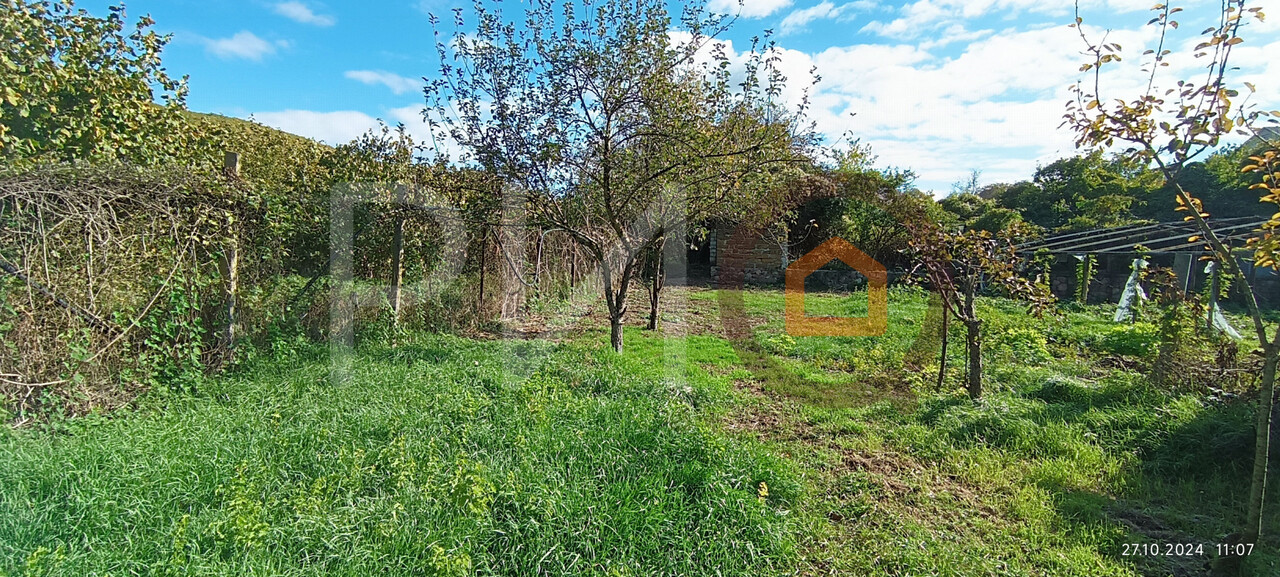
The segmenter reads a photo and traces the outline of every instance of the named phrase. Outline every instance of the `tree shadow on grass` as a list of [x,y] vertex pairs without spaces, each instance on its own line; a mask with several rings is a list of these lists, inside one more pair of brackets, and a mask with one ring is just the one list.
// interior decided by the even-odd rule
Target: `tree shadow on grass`
[[[1136,458],[1125,460],[1109,484],[1115,488],[1114,495],[1085,491],[1049,476],[1034,481],[1053,495],[1054,507],[1068,531],[1123,531],[1124,538],[1101,552],[1121,559],[1125,543],[1159,544],[1161,555],[1126,556],[1145,575],[1208,575],[1219,544],[1228,542],[1244,524],[1254,449],[1253,406],[1241,401],[1207,404],[1197,400],[1193,408],[1187,408],[1188,401],[1155,391],[1144,384],[1115,385],[1093,388],[1066,381],[1048,381],[1038,388],[1021,391],[1024,397],[1045,402],[1043,409],[1025,415],[1038,426],[1083,429],[1091,442],[1113,456],[1131,452]],[[1280,518],[1272,505],[1263,539],[1245,565],[1259,575],[1272,574],[1280,558],[1276,553],[1280,544],[1274,536],[1280,532]],[[1178,544],[1196,546],[1192,555],[1162,554],[1177,551]],[[1272,484],[1268,502],[1274,504],[1280,493]]]

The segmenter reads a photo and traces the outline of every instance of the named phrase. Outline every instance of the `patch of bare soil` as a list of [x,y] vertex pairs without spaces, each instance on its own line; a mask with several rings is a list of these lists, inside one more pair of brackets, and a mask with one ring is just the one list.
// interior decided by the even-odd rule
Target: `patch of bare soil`
[[[584,293],[573,299],[559,311],[543,313],[524,313],[518,318],[506,321],[499,330],[472,330],[467,336],[484,339],[508,338],[562,340],[571,339],[591,330],[608,328],[608,316],[603,302],[596,293]],[[714,291],[705,285],[669,286],[663,290],[659,312],[660,326],[671,334],[703,335],[724,333],[720,320],[719,305],[715,299],[691,298],[694,294]],[[647,327],[649,322],[650,306],[648,291],[642,286],[632,288],[628,295],[628,310],[623,322],[626,326]]]
[[[892,451],[858,451],[849,449],[842,444],[839,433],[820,430],[801,416],[795,402],[764,390],[759,383],[748,380],[737,380],[735,386],[756,401],[726,416],[723,423],[724,429],[752,436],[760,440],[802,445],[816,455],[826,455],[820,464],[822,475],[827,478],[827,497],[839,501],[851,500],[855,495],[842,494],[841,484],[835,481],[852,474],[858,474],[876,487],[877,495],[897,502],[881,504],[887,508],[911,511],[917,518],[957,517],[956,506],[939,507],[938,500],[959,502],[969,512],[1000,521],[1000,513],[979,497],[981,491],[958,478],[926,464],[909,455]],[[835,525],[847,521],[840,513],[834,513],[827,518]]]

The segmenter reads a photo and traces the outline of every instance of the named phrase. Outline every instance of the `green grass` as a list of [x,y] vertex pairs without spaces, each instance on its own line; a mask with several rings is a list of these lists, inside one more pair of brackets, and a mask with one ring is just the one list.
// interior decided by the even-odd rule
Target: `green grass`
[[[1253,450],[1253,407],[1248,402],[1215,400],[1199,392],[1157,390],[1141,375],[1107,362],[1119,353],[1143,356],[1146,332],[1111,323],[1105,307],[1091,307],[1056,318],[1034,319],[1020,304],[996,299],[979,301],[985,327],[986,392],[981,402],[971,402],[961,389],[964,333],[953,323],[948,387],[935,391],[937,345],[920,337],[930,311],[927,296],[910,290],[891,290],[889,331],[880,338],[785,337],[780,297],[776,292],[746,291],[743,308],[755,316],[754,342],[736,344],[741,351],[764,350],[778,360],[775,371],[756,371],[749,377],[765,388],[797,401],[775,433],[779,450],[793,455],[810,474],[811,498],[805,505],[811,541],[825,544],[806,551],[807,560],[841,574],[1034,575],[1163,575],[1202,571],[1209,558],[1146,559],[1121,556],[1122,543],[1175,542],[1217,543],[1242,525]],[[1280,566],[1274,535],[1280,532],[1280,515],[1268,519],[1269,539],[1249,561],[1256,575],[1274,575]],[[861,314],[866,300],[856,295],[815,295],[820,314]],[[867,385],[881,386],[888,381],[911,384],[909,403],[884,388],[881,402],[865,403]]]
[[359,352],[347,382],[334,383],[323,356],[264,363],[245,373],[206,384],[198,398],[171,398],[169,407],[97,422],[82,421],[64,433],[10,432],[0,442],[0,570],[12,574],[333,574],[366,575],[560,574],[607,575],[775,574],[795,564],[795,534],[784,511],[791,508],[801,488],[789,465],[752,442],[730,440],[699,416],[728,397],[725,387],[703,378],[664,380],[655,366],[595,348],[534,342],[480,343],[449,337],[422,337],[396,349],[372,346]]
[[[987,391],[976,404],[962,392],[962,328],[954,324],[947,386],[936,391],[937,342],[927,337],[937,311],[921,291],[891,290],[889,331],[881,337],[834,338],[785,336],[779,291],[749,290],[740,294],[751,328],[743,343],[710,333],[670,339],[628,326],[623,356],[606,349],[607,332],[595,326],[569,342],[471,340],[441,335],[410,335],[394,347],[369,343],[356,352],[348,377],[335,379],[326,350],[282,346],[236,374],[208,381],[195,396],[153,395],[135,412],[55,422],[46,429],[0,432],[0,572],[10,575],[80,574],[747,575],[1198,575],[1209,558],[1150,559],[1121,556],[1124,542],[1197,542],[1211,546],[1241,525],[1252,451],[1252,407],[1239,399],[1220,400],[1196,391],[1161,391],[1132,369],[1151,345],[1147,328],[1114,326],[1105,307],[1084,307],[1057,318],[1035,319],[1016,303],[985,299]],[[857,315],[866,311],[863,295],[814,294],[805,299],[810,314]],[[1257,575],[1276,575],[1280,561],[1274,536],[1248,561]],[[723,295],[701,290],[689,294],[691,306],[714,314]],[[1269,534],[1280,534],[1280,521],[1270,516]]]

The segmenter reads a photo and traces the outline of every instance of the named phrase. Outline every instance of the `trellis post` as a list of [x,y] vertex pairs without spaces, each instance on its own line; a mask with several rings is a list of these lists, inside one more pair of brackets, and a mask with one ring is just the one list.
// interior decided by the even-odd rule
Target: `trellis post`
[[[225,305],[227,320],[224,338],[229,354],[233,354],[237,338],[238,310],[237,296],[238,292],[239,270],[238,237],[237,228],[239,224],[233,217],[229,219],[226,244],[224,248],[223,264],[226,277],[225,294]],[[240,154],[233,152],[227,152],[224,157],[224,175],[234,183],[240,179]]]

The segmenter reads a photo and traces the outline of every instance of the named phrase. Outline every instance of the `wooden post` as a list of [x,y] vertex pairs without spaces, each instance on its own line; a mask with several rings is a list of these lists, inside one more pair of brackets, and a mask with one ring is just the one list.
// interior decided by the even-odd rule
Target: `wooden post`
[[233,231],[227,243],[225,257],[227,278],[226,291],[226,307],[227,313],[226,342],[229,349],[234,349],[237,336],[238,314],[238,305],[237,301],[239,269],[238,241]]
[[[949,334],[949,304],[943,301],[942,306],[941,333],[941,350],[939,358],[939,367],[936,390],[940,393],[943,389],[945,382],[947,363],[947,354]],[[941,294],[942,298],[947,298],[945,295]]]
[[479,283],[476,308],[477,318],[482,315],[484,299],[487,262],[487,248],[488,230],[481,236],[480,259]]
[[[224,274],[226,279],[225,294],[225,305],[227,317],[227,324],[224,337],[229,356],[233,354],[237,338],[238,310],[237,296],[238,290],[239,264],[237,222],[233,220],[228,223],[227,239],[223,257]],[[224,157],[224,172],[226,176],[234,181],[240,179],[240,154],[233,152],[227,152]]]
[[239,153],[233,152],[226,152],[224,156],[224,172],[229,178],[238,179],[240,175],[240,157]]
[[536,253],[534,277],[533,285],[540,287],[540,273],[543,250],[546,232],[541,232],[536,245]]
[[[405,218],[398,214],[395,219],[394,224],[392,255],[392,265],[391,284],[388,295],[393,314],[393,323],[398,325],[401,314],[401,289],[404,273],[404,230]],[[393,210],[399,210],[405,201],[406,195],[406,186],[398,185]]]
[[1206,328],[1211,331],[1214,329],[1214,314],[1217,306],[1220,289],[1220,267],[1218,262],[1214,261],[1212,268],[1210,284],[1210,291],[1206,323],[1207,322]]

